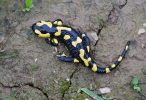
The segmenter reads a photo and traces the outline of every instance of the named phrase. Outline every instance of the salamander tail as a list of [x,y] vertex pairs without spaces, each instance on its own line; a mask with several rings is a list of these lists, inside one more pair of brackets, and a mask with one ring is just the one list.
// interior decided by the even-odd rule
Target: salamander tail
[[96,65],[95,64],[92,68],[93,71],[95,71],[94,68],[95,70],[95,67],[98,67],[96,69],[96,72],[99,73],[109,73],[110,72],[118,66],[124,57],[128,49],[129,49],[130,41],[128,41],[122,53],[119,57],[117,61],[110,66],[106,68],[102,68],[96,66]]

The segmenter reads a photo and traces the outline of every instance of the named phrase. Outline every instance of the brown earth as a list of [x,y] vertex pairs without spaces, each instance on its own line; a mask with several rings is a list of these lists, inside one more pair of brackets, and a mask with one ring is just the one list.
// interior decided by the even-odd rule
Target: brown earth
[[[100,95],[106,97],[111,97],[115,100],[145,100],[144,97],[135,91],[133,89],[131,82],[132,78],[135,77],[139,80],[139,85],[142,89],[142,92],[146,94],[146,33],[138,35],[137,33],[140,28],[145,28],[142,23],[146,23],[146,0],[34,0],[34,7],[28,12],[22,12],[22,8],[26,5],[25,4],[24,0],[0,0],[0,37],[4,37],[4,41],[0,43],[1,49],[0,57],[14,54],[13,57],[4,58],[0,58],[0,100],[8,100],[9,97],[12,100],[85,100],[87,97],[89,100],[93,100],[89,96],[84,93],[77,93],[78,89],[84,87],[89,89],[98,95],[99,93],[98,89],[104,87],[108,87],[111,89],[111,93],[105,94]],[[64,23],[75,28],[85,32],[95,31],[96,33],[101,32],[98,36],[99,40],[96,46],[93,46],[95,41],[91,41],[92,48],[91,53],[92,56],[95,60],[101,67],[105,67],[116,61],[117,57],[122,51],[127,41],[130,40],[131,42],[130,49],[126,55],[125,59],[122,62],[115,70],[108,74],[98,74],[93,72],[89,69],[80,64],[68,63],[60,61],[57,59],[54,47],[45,43],[44,39],[39,38],[35,36],[30,27],[34,23],[40,20],[49,20],[53,21],[56,19],[62,19]],[[59,51],[63,51],[67,52],[64,48],[63,44],[60,43],[58,49]]]

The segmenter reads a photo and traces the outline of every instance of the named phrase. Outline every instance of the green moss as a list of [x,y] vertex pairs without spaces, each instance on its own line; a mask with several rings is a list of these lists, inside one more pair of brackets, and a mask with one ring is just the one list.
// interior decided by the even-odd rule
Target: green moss
[[72,87],[70,87],[70,88],[70,92],[78,91],[74,88]]
[[124,93],[123,98],[126,100],[130,99],[129,98],[129,95],[125,94]]
[[74,99],[75,100],[85,100],[85,96],[82,94],[77,95]]
[[6,6],[8,3],[8,1],[6,0],[0,0],[0,4],[4,6]]
[[64,93],[68,88],[70,84],[69,82],[65,80],[67,82],[63,82],[63,83],[60,89],[61,93]]
[[105,36],[103,35],[101,35],[100,38],[102,40],[104,40]]
[[60,92],[63,93],[67,90],[67,88],[69,87],[65,86],[60,88]]
[[43,92],[46,93],[54,93],[55,86],[53,85],[55,84],[52,84],[47,87],[43,89]]
[[45,93],[49,93],[51,90],[48,88],[44,88],[46,89],[43,89],[44,94]]
[[[43,88],[43,92],[48,93],[55,93],[55,89],[57,89],[57,86],[58,88],[60,92],[60,93],[64,93],[68,88],[70,84],[70,82],[65,80],[66,79],[62,79],[58,80],[56,77],[55,81],[56,79],[58,83],[54,84],[54,82],[50,84],[44,89]],[[58,85],[59,85],[60,86],[58,86]]]
[[119,88],[123,93],[125,90],[126,89],[122,86],[120,86]]
[[72,99],[70,95],[69,94],[66,98],[66,100],[71,100]]
[[65,99],[68,100],[85,100],[85,96],[82,94],[80,94],[74,97],[73,98],[68,95]]
[[51,0],[48,2],[52,5],[56,5],[60,3],[62,1],[60,0]]
[[14,99],[12,100],[17,100],[21,98],[20,94],[16,91],[13,91],[11,95],[11,97]]
[[29,69],[30,72],[35,72],[36,71],[41,67],[39,66],[31,66]]

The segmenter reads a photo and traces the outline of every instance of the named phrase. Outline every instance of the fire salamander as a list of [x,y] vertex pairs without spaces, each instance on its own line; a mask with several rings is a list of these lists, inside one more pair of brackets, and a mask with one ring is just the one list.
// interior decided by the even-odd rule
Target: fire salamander
[[45,38],[46,42],[54,46],[58,46],[58,41],[61,41],[65,46],[68,50],[72,56],[73,57],[68,57],[63,53],[59,53],[58,57],[60,61],[61,60],[67,62],[81,63],[88,67],[93,71],[99,73],[108,73],[110,72],[118,66],[122,60],[126,53],[129,47],[130,43],[130,41],[128,41],[122,53],[119,57],[117,61],[110,66],[106,68],[104,68],[98,67],[96,63],[94,62],[89,53],[90,51],[90,43],[89,39],[86,34],[86,33],[79,32],[77,31],[73,28],[66,25],[63,25],[63,23],[61,19],[58,19],[53,22],[49,21],[39,21],[35,23],[32,25],[32,29],[36,35],[37,33],[38,37],[40,37]]

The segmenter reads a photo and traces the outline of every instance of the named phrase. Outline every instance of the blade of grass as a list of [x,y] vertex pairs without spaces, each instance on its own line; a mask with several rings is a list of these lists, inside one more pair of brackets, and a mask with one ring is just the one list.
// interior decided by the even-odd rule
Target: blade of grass
[[13,57],[16,57],[18,55],[16,54],[12,54],[12,55],[0,56],[0,59],[5,59]]
[[146,95],[140,91],[139,92],[146,98]]
[[100,23],[103,27],[105,23],[101,20],[99,16],[97,16],[99,24]]
[[82,88],[77,91],[79,92],[83,91],[84,92],[96,100],[105,100],[103,99],[99,96],[86,88]]

